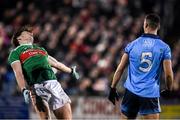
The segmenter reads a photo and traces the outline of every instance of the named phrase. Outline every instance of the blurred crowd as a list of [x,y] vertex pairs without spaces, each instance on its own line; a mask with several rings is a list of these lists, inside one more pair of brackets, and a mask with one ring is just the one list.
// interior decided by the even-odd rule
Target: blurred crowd
[[[32,0],[28,1],[20,0],[1,0],[0,3],[1,10],[0,17],[0,95],[16,95],[19,91],[17,87],[13,72],[10,66],[8,65],[7,60],[9,53],[13,48],[11,44],[11,38],[14,31],[24,25],[30,25],[34,28],[33,32],[35,37],[35,43],[45,48],[49,54],[68,66],[76,65],[80,73],[81,79],[77,81],[72,79],[70,75],[58,71],[56,74],[59,81],[66,92],[70,95],[107,95],[112,77],[123,53],[125,46],[134,39],[142,34],[142,30],[143,20],[146,13],[157,12],[161,17],[162,24],[159,33],[164,41],[169,44],[172,50],[172,61],[174,73],[174,81],[173,90],[175,94],[180,96],[180,68],[179,64],[180,56],[180,37],[173,33],[177,28],[172,26],[176,25],[175,20],[177,15],[175,15],[177,7],[173,7],[177,4],[178,0],[166,0],[168,1],[158,0],[154,1],[148,0],[143,1],[143,0],[71,0]],[[127,76],[125,71],[122,80],[119,84],[118,89],[121,94],[123,91],[123,82]],[[161,80],[164,81],[163,75]],[[164,87],[162,82],[162,88]]]

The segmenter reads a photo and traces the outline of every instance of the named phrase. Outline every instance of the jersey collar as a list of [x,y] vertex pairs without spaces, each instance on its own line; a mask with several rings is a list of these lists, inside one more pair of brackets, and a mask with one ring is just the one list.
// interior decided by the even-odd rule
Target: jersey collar
[[152,37],[150,38],[160,39],[160,36],[157,35],[144,33],[144,34],[141,35],[141,37]]
[[27,43],[23,44],[20,44],[20,46],[25,45],[32,45],[32,43]]
[[15,48],[15,50],[22,46],[27,45],[34,45],[31,43],[27,43],[25,44],[21,44]]

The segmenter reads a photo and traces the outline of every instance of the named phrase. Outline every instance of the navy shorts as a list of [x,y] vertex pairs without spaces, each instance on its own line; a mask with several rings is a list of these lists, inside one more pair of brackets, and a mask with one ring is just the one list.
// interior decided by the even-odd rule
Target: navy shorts
[[136,117],[139,112],[140,115],[144,115],[151,114],[160,113],[161,111],[159,100],[159,98],[151,98],[141,97],[133,93],[126,89],[121,105],[121,112],[129,118],[133,118],[132,119]]

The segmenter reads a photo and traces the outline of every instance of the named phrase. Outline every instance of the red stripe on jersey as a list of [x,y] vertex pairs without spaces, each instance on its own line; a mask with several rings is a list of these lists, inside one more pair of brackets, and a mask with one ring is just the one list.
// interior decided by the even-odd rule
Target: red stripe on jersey
[[20,59],[21,63],[24,63],[24,61],[31,57],[39,54],[44,56],[48,54],[44,51],[39,49],[29,49],[20,54]]

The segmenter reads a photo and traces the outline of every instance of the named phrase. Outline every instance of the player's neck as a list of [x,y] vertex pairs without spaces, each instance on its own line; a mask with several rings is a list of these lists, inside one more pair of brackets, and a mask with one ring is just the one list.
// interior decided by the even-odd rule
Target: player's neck
[[147,34],[152,34],[157,35],[157,30],[145,30],[144,33]]

